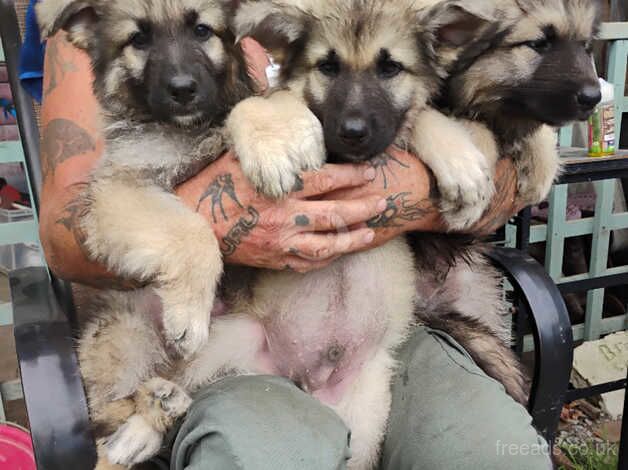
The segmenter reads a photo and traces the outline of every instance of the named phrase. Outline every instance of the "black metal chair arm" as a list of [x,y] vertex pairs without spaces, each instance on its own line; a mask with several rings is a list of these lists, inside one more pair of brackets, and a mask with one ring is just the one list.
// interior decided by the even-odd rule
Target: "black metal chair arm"
[[16,348],[38,470],[92,469],[95,463],[95,450],[91,434],[86,401],[75,351],[75,342],[72,329],[67,316],[60,306],[45,268],[27,268],[11,272],[10,281],[14,318]]
[[488,252],[488,256],[496,266],[502,270],[527,306],[535,347],[535,368],[529,405],[529,410],[533,418],[533,423],[537,429],[548,441],[552,441],[555,435],[568,388],[573,358],[573,339],[570,319],[562,297],[556,285],[542,266],[528,255],[519,250],[500,247],[495,247]]

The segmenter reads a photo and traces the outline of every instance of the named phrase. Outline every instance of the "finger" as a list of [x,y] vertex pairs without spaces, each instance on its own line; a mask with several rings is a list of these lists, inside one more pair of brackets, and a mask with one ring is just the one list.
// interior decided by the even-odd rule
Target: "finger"
[[293,219],[295,227],[302,232],[324,232],[347,228],[353,225],[364,223],[385,211],[387,207],[387,201],[378,196],[374,196],[360,200],[334,201],[304,201],[294,205],[299,209],[294,213]]
[[295,237],[291,240],[291,244],[283,250],[288,254],[309,261],[325,261],[338,256],[366,249],[374,242],[375,232],[371,229],[360,229],[355,231],[342,233],[314,234],[304,234]]
[[289,271],[297,272],[302,274],[322,269],[326,267],[339,258],[340,256],[333,257],[323,261],[313,261],[305,260],[301,258],[294,256],[288,256],[285,261],[285,263],[282,269]]
[[340,189],[360,186],[374,180],[376,176],[375,170],[371,167],[364,165],[354,165],[350,164],[336,165],[329,164],[317,171],[304,173],[301,177],[302,186],[295,190],[295,194],[303,198],[318,196]]

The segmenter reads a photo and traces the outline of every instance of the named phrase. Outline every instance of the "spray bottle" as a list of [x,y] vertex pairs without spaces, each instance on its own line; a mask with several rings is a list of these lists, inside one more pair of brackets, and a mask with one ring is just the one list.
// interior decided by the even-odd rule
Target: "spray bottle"
[[589,143],[588,154],[592,157],[600,157],[613,155],[616,151],[616,147],[614,104],[614,86],[606,81],[600,78],[600,82],[602,97],[600,104],[595,109],[588,122],[588,131]]

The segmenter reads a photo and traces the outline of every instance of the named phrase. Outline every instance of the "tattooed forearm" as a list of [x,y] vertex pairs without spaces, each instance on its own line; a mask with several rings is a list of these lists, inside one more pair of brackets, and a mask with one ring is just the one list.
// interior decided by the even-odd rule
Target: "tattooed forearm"
[[95,150],[95,142],[88,132],[76,124],[72,121],[65,119],[54,119],[47,124],[42,133],[41,150],[42,157],[41,160],[44,178],[53,174],[58,165],[70,158]]
[[70,190],[76,192],[77,196],[67,203],[63,210],[61,217],[55,222],[59,225],[62,225],[65,229],[71,233],[74,238],[76,243],[83,253],[86,259],[90,259],[85,246],[86,236],[81,224],[81,220],[88,211],[86,200],[83,196],[83,192],[87,184],[85,183],[79,183],[72,186]]
[[407,169],[410,167],[396,158],[392,155],[385,153],[386,154],[381,154],[371,159],[369,163],[377,172],[382,174],[384,189],[388,189],[388,181],[389,175],[395,177],[396,177],[392,164],[400,167],[403,169]]
[[226,194],[238,207],[243,208],[237,196],[233,180],[232,175],[227,173],[219,175],[208,187],[202,195],[198,202],[196,211],[198,212],[201,206],[205,200],[210,199],[211,201],[211,212],[214,223],[218,223],[216,212],[217,206],[220,210],[224,222],[229,220],[224,207],[223,196]]
[[416,202],[412,202],[409,197],[411,193],[406,192],[393,195],[387,198],[387,207],[385,211],[367,222],[367,226],[371,228],[380,228],[403,227],[404,223],[415,221],[425,216],[429,211],[432,205],[430,201],[426,200]]
[[46,72],[46,79],[47,83],[44,92],[44,97],[46,97],[56,89],[60,82],[62,82],[66,74],[70,72],[76,72],[78,69],[74,63],[70,60],[67,60],[61,52],[62,47],[60,42],[64,41],[63,47],[70,44],[65,43],[65,39],[56,39],[54,40],[48,41],[46,52],[46,62],[45,66]]
[[249,235],[259,222],[260,218],[259,212],[253,207],[247,207],[248,217],[245,216],[241,218],[222,240],[223,244],[221,250],[224,256],[229,256],[233,254],[242,242],[243,238]]

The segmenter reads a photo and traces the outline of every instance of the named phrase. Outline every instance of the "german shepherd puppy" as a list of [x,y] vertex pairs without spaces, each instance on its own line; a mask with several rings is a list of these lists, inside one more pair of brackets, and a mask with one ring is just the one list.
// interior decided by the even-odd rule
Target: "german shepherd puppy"
[[444,92],[444,103],[456,116],[483,123],[492,131],[497,140],[499,153],[514,158],[518,172],[519,196],[525,204],[537,204],[546,197],[558,171],[558,160],[555,137],[551,129],[579,120],[586,120],[601,99],[599,81],[594,69],[591,53],[592,42],[599,27],[599,3],[595,0],[497,0],[496,4],[503,32],[496,43],[472,62],[459,62],[450,76]]
[[[590,48],[599,26],[599,3],[593,0],[497,0],[495,4],[501,27],[493,45],[471,61],[461,61],[456,65],[443,90],[443,104],[466,125],[478,145],[492,162],[502,155],[512,156],[517,170],[519,199],[526,204],[536,204],[545,199],[559,171],[560,166],[553,129],[573,121],[586,119],[601,99],[599,84],[594,68]],[[419,318],[433,327],[443,329],[459,341],[486,372],[504,384],[508,393],[521,403],[526,403],[527,392],[523,375],[517,366],[518,362],[509,347],[509,331],[503,321],[504,307],[498,299],[501,292],[498,273],[483,259],[481,246],[467,246],[461,249],[467,253],[450,264],[449,260],[439,259],[427,269],[422,270],[417,309]],[[412,246],[417,249],[419,262],[434,258],[434,253],[428,249],[432,235],[415,234]],[[439,240],[439,248],[455,252],[458,248],[445,239]]]
[[[237,104],[226,123],[244,171],[261,191],[276,198],[291,190],[301,169],[322,165],[326,149],[332,162],[359,162],[388,157],[383,153],[394,141],[417,150],[432,168],[444,199],[452,203],[447,213],[448,221],[463,227],[480,216],[492,190],[483,155],[476,150],[464,128],[429,106],[447,75],[449,67],[467,52],[467,44],[489,41],[493,32],[489,6],[480,1],[463,9],[458,1],[362,0],[325,0],[297,1],[265,0],[241,2],[233,27],[239,36],[251,36],[265,46],[282,65],[280,87],[265,98],[255,97]],[[303,275],[289,272],[260,272],[252,287],[252,295],[235,307],[229,315],[214,319],[207,348],[194,360],[181,380],[190,391],[224,371],[240,373],[271,373],[286,376],[336,411],[352,430],[350,469],[371,469],[377,464],[380,443],[385,431],[391,399],[389,386],[395,363],[393,354],[413,325],[417,275],[411,251],[402,237],[367,253],[346,256],[320,271]],[[237,340],[247,349],[228,347]]]
[[[37,12],[44,38],[64,28],[70,41],[90,55],[94,73],[94,90],[103,109],[105,152],[86,187],[81,222],[87,254],[122,277],[144,281],[150,287],[136,291],[103,293],[95,302],[99,310],[83,329],[78,352],[94,423],[106,425],[103,434],[98,434],[99,468],[114,468],[147,459],[160,448],[162,430],[187,409],[187,395],[173,393],[171,385],[155,377],[157,368],[166,366],[170,355],[190,357],[206,343],[216,286],[223,270],[218,242],[206,221],[175,198],[171,189],[221,155],[227,146],[223,133],[223,122],[234,104],[253,93],[242,52],[228,26],[233,12],[229,0],[44,0],[38,4]],[[157,319],[152,319],[149,290],[157,293],[164,313]]]

